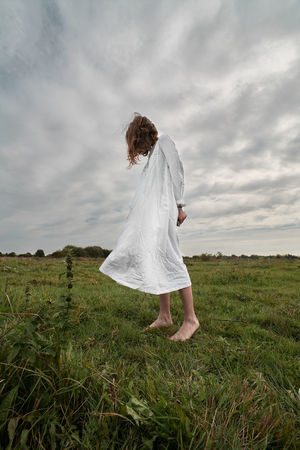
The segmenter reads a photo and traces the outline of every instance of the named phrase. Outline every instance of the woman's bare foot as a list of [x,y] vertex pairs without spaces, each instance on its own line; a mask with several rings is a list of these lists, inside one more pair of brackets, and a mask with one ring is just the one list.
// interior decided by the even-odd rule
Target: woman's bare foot
[[187,320],[183,322],[182,326],[180,328],[173,336],[169,337],[167,335],[167,339],[176,341],[181,340],[179,341],[184,341],[190,338],[200,326],[199,322],[197,318],[195,318],[195,319],[187,321]]
[[147,327],[142,330],[145,331],[153,328],[168,327],[174,324],[172,320],[171,317],[163,317],[159,316],[156,320]]

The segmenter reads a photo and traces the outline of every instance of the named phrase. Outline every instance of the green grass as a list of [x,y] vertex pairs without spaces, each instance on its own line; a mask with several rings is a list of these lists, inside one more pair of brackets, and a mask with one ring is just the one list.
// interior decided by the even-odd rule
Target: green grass
[[[299,444],[300,366],[300,319],[300,261],[296,259],[220,260],[201,262],[186,262],[192,280],[195,310],[201,326],[190,340],[183,342],[171,342],[165,337],[174,333],[182,324],[183,312],[179,292],[171,292],[172,327],[147,331],[141,330],[157,318],[159,307],[158,296],[144,293],[119,285],[98,270],[102,259],[73,258],[73,306],[67,319],[59,309],[59,297],[66,292],[66,279],[60,275],[66,267],[65,259],[35,258],[1,258],[0,263],[0,357],[0,437],[4,448],[152,449],[283,449],[296,449]],[[30,286],[30,297],[26,299],[25,286]]]

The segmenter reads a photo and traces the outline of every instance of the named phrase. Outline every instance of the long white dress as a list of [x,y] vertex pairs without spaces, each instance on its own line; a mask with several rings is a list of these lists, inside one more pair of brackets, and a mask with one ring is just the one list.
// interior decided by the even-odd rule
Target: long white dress
[[183,166],[174,142],[167,134],[161,134],[149,153],[147,162],[142,170],[137,188],[129,206],[129,210],[124,229],[118,239],[115,247],[98,269],[120,284],[145,292],[158,295],[191,286],[191,280],[179,248],[179,241],[177,233],[178,204],[186,205],[183,198],[184,188],[184,173]]

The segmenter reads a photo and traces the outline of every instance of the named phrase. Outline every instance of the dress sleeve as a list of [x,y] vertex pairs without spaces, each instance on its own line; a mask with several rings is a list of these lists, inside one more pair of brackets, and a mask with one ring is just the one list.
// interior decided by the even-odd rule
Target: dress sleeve
[[183,165],[174,142],[168,135],[165,134],[160,137],[161,141],[161,148],[166,159],[167,164],[169,168],[173,184],[176,203],[178,205],[186,206],[186,204],[183,197],[184,193],[184,172]]

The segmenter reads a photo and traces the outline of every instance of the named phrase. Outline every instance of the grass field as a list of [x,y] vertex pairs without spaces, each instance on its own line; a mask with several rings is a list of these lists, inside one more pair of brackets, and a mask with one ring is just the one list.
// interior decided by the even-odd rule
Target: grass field
[[72,299],[68,309],[63,296],[67,292],[66,265],[65,259],[37,258],[0,258],[0,340],[0,425],[1,449],[72,449],[136,449],[294,449],[299,448],[300,362],[300,259],[217,260],[204,262],[186,262],[192,280],[195,308],[201,326],[190,340],[183,342],[171,342],[165,337],[174,333],[182,324],[183,310],[178,292],[171,292],[171,308],[174,325],[170,328],[141,331],[157,317],[159,306],[158,297],[119,285],[98,270],[102,259],[73,258],[73,278]]

